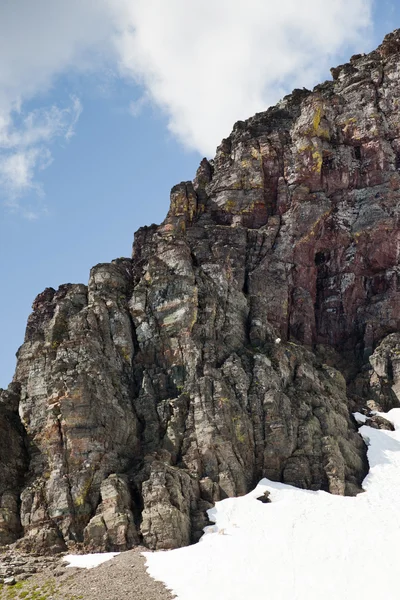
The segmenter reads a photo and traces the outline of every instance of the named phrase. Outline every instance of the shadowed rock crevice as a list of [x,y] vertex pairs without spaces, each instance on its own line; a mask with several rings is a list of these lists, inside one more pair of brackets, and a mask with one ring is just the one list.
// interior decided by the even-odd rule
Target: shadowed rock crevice
[[[141,228],[135,235],[132,257],[93,267],[88,286],[68,285],[46,290],[35,300],[16,368],[14,412],[5,407],[0,425],[14,457],[7,467],[0,461],[0,543],[22,536],[21,546],[43,550],[83,544],[93,550],[123,550],[141,542],[152,548],[172,548],[197,541],[206,523],[206,510],[220,499],[246,493],[263,476],[303,488],[356,495],[368,468],[366,450],[351,412],[387,409],[398,405],[400,299],[398,259],[400,198],[398,89],[400,56],[398,31],[387,37],[377,52],[352,58],[349,64],[333,69],[333,79],[312,90],[298,90],[265,112],[235,124],[232,134],[219,145],[214,160],[203,159],[193,182],[183,182],[172,188],[170,209],[162,225]],[[24,436],[27,440],[29,464],[25,464]],[[15,413],[18,404],[22,428]]]
[[0,390],[0,546],[14,542],[23,532],[20,515],[20,494],[23,488],[24,478],[28,463],[25,432],[18,415],[18,407],[20,395],[20,386],[14,383],[9,386],[8,391]]

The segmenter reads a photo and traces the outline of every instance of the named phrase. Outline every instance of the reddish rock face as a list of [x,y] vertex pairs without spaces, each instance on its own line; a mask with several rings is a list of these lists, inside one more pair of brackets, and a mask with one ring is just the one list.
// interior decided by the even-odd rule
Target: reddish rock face
[[213,161],[203,160],[194,180],[173,187],[169,213],[162,225],[140,228],[135,237],[132,257],[93,268],[88,287],[77,285],[45,290],[35,301],[14,378],[19,391],[19,410],[29,444],[30,463],[21,496],[20,514],[26,548],[39,540],[43,547],[58,549],[79,542],[91,549],[124,549],[140,541],[153,548],[173,548],[198,539],[205,524],[205,510],[220,498],[245,493],[262,476],[311,489],[324,489],[337,494],[356,494],[367,469],[365,449],[350,411],[398,405],[400,304],[399,276],[400,124],[400,31],[395,31],[374,53],[357,57],[332,71],[334,80],[318,86],[313,91],[297,90],[272,108],[234,126],[231,136],[222,142]]
[[312,93],[299,91],[285,98],[279,105],[244,122],[237,123],[232,134],[219,148],[208,181],[198,176],[197,186],[202,188],[202,212],[197,221],[198,227],[210,217],[217,224],[257,229],[257,241],[263,252],[254,258],[250,236],[244,266],[247,282],[247,294],[258,304],[256,320],[273,324],[282,339],[293,339],[310,346],[317,343],[331,345],[340,350],[355,350],[360,357],[368,356],[380,338],[399,329],[400,315],[398,260],[400,243],[399,213],[400,165],[398,33],[394,33],[372,54],[353,58],[351,63],[335,70],[335,81],[319,85]]

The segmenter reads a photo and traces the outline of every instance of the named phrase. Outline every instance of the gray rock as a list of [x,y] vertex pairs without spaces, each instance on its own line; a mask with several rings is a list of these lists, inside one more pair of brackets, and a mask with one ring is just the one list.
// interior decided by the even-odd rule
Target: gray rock
[[139,543],[139,537],[136,528],[133,515],[131,508],[133,504],[128,485],[127,478],[121,475],[117,475],[113,474],[103,481],[100,488],[101,502],[97,509],[96,515],[90,520],[84,531],[84,540],[88,549],[108,551],[123,551],[128,549]]

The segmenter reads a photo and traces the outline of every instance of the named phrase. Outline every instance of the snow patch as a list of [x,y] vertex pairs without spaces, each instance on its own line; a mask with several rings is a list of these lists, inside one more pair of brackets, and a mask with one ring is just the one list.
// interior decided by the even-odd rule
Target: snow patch
[[[198,544],[182,549],[145,554],[150,575],[166,584],[177,596],[177,600],[254,600],[263,596],[283,600],[378,600],[396,600],[400,597],[398,568],[400,558],[400,409],[394,409],[384,416],[396,426],[395,432],[374,429],[364,425],[360,429],[361,435],[369,440],[368,455],[370,470],[363,483],[364,492],[353,498],[336,496],[320,491],[316,492],[299,489],[264,478],[253,491],[243,497],[227,499],[217,503],[207,514],[215,524],[205,529],[205,534]],[[271,503],[264,504],[256,499],[269,490]]]
[[367,420],[367,416],[359,412],[354,412],[353,415],[356,421],[360,424],[365,424],[366,420]]
[[73,555],[73,554],[63,557],[63,561],[68,562],[67,568],[71,567],[80,568],[84,568],[88,569],[96,567],[103,563],[112,559],[120,553],[117,552],[112,552],[108,553],[98,553],[78,555]]

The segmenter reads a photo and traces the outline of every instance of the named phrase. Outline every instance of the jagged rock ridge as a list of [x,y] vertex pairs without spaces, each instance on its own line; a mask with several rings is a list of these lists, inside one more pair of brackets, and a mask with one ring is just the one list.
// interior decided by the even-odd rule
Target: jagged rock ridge
[[266,112],[236,124],[230,137],[222,142],[213,161],[203,160],[193,183],[185,182],[172,189],[170,211],[162,225],[140,228],[135,237],[132,257],[93,267],[88,284],[47,289],[35,299],[11,390],[3,393],[0,408],[3,448],[0,457],[0,544],[19,538],[22,547],[56,551],[80,542],[92,549],[123,550],[141,541],[152,548],[174,548],[198,539],[206,522],[205,511],[218,499],[245,493],[262,476],[309,489],[324,489],[336,494],[356,494],[367,469],[365,447],[350,411],[398,406],[400,373],[399,212],[400,182],[400,121],[399,116],[400,30],[396,30],[374,53],[352,57],[350,63],[332,70],[333,78],[311,91],[297,90]]

